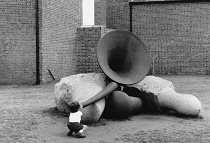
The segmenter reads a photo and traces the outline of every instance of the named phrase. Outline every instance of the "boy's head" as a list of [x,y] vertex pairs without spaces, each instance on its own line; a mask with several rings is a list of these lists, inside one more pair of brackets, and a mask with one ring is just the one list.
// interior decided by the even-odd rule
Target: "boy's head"
[[79,102],[77,101],[73,101],[75,102],[70,103],[69,108],[70,108],[70,112],[72,112],[73,113],[78,111],[81,106]]

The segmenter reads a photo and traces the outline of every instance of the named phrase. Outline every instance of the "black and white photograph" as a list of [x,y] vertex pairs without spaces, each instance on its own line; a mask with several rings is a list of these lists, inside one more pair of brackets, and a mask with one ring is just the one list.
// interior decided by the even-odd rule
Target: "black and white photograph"
[[0,0],[0,143],[210,143],[210,1],[204,0]]

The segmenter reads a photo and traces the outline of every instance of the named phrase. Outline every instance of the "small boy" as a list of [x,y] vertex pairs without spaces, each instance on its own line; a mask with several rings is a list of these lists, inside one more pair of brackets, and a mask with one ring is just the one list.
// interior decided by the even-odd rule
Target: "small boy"
[[82,105],[77,101],[75,101],[70,104],[70,108],[69,123],[68,122],[67,126],[69,130],[70,131],[66,134],[69,136],[72,135],[73,132],[75,132],[77,136],[81,138],[85,138],[86,137],[83,133],[83,131],[87,129],[87,126],[80,123],[82,114],[81,109],[82,109]]

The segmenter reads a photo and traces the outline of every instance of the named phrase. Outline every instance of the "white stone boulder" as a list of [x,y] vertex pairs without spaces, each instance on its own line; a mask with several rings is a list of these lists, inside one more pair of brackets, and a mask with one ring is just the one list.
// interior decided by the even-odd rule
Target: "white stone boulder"
[[143,80],[136,84],[132,85],[131,86],[131,87],[135,87],[142,91],[144,91],[152,93],[157,96],[159,106],[163,108],[172,110],[180,114],[190,116],[198,116],[202,108],[201,103],[197,97],[193,95],[187,94],[181,94],[176,92],[174,86],[171,81],[166,80],[162,78],[157,77],[152,75],[148,76],[146,76]]
[[166,80],[162,78],[151,75],[147,76],[146,76],[143,80],[138,83],[131,85],[129,86],[134,87],[135,87],[142,91],[144,91],[152,93],[155,95],[158,95],[161,91],[163,89],[167,87],[169,87],[173,89],[174,90],[175,90],[174,86],[171,81]]
[[[80,74],[68,76],[61,79],[60,82],[56,83],[54,88],[55,92],[55,96],[54,99],[58,110],[68,113],[70,112],[68,106],[69,102],[76,101],[83,102],[89,99],[98,93],[102,90],[103,90],[106,85],[105,76],[103,73],[88,73],[84,74]],[[82,109],[83,114],[82,118],[82,122],[85,123],[90,123],[98,121],[105,108],[105,100],[104,98]]]
[[[84,102],[94,96],[102,90],[103,90],[106,85],[106,78],[105,74],[101,73],[86,73],[84,74],[80,74],[68,76],[61,79],[60,82],[56,83],[54,88],[55,92],[55,96],[54,99],[57,107],[60,111],[68,113],[70,112],[69,109],[68,104],[74,101]],[[142,81],[133,85],[128,85],[130,86],[138,88],[139,90],[149,92],[155,94],[153,95],[158,95],[161,91],[163,89],[167,87],[169,87],[174,90],[174,86],[173,85],[170,81],[151,75],[150,76],[146,76]],[[87,123],[97,122],[101,116],[104,110],[105,106],[105,98],[104,98],[82,109],[83,111],[82,122]]]

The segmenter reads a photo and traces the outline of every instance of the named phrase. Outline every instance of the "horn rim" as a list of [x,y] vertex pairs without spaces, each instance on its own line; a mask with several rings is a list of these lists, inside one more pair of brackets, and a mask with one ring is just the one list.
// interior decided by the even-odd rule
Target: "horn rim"
[[[114,30],[104,35],[99,41],[97,45],[97,57],[99,65],[102,70],[106,75],[107,76],[114,81],[121,84],[134,84],[139,82],[144,79],[149,71],[151,62],[151,60],[148,49],[147,48],[143,42],[135,35],[130,32],[121,30]],[[106,67],[109,67],[108,62],[104,63],[104,58],[108,58],[103,55],[100,54],[103,53],[104,43],[108,39],[114,35],[120,36],[119,35],[127,36],[136,42],[137,42],[137,52],[141,51],[144,52],[139,54],[143,55],[143,61],[147,61],[140,66],[143,66],[143,71],[140,71],[141,67],[135,67],[139,69],[138,70],[137,73],[133,73],[137,75],[132,75],[132,77],[128,76],[127,78],[125,74],[125,77],[119,76],[119,73],[117,73],[111,69]],[[139,58],[142,59],[142,57]]]

